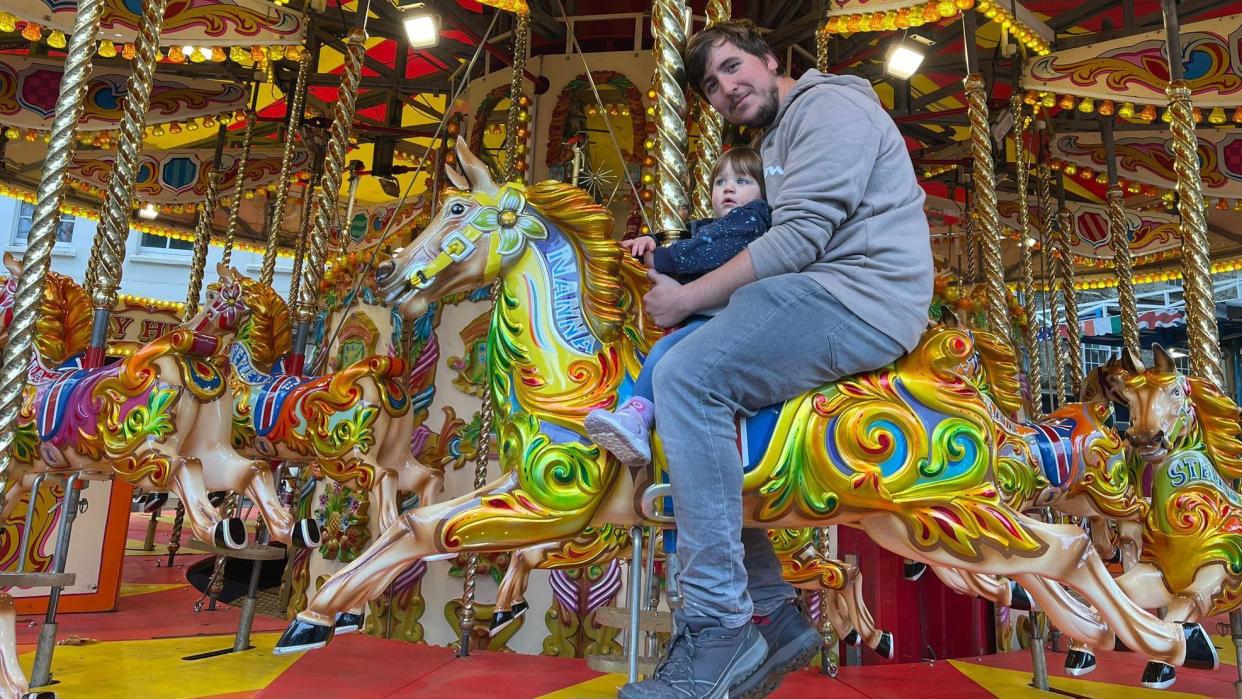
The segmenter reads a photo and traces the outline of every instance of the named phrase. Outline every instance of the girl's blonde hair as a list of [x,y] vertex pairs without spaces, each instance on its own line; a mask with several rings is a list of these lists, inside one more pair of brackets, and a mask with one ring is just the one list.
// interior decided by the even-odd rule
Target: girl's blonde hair
[[722,170],[727,166],[731,169],[734,175],[749,177],[758,183],[760,190],[760,198],[766,198],[764,183],[762,159],[759,153],[751,147],[735,146],[723,154],[716,163],[711,173],[711,180],[713,184]]

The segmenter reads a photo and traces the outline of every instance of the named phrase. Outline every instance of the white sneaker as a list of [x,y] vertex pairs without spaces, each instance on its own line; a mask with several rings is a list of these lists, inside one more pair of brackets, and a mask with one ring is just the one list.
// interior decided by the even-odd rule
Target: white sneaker
[[651,462],[650,429],[647,420],[628,402],[614,412],[600,409],[590,411],[584,422],[584,427],[589,437],[597,444],[612,454],[627,467],[636,468],[645,466]]

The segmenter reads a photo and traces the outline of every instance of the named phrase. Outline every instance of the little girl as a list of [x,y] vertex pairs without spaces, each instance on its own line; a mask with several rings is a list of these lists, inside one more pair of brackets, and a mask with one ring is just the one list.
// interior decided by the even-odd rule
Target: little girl
[[[692,221],[690,225],[691,238],[666,247],[658,247],[653,236],[642,236],[620,243],[625,250],[641,258],[648,267],[686,283],[719,267],[742,251],[750,242],[766,232],[771,223],[771,209],[764,200],[761,156],[752,148],[738,147],[727,151],[715,165],[712,175],[712,207],[716,218]],[[670,348],[708,320],[713,311],[687,318],[679,329],[663,337],[652,346],[629,399],[614,411],[598,409],[588,414],[583,425],[592,440],[631,468],[647,465],[651,458],[650,431],[654,417],[652,379],[656,364]]]

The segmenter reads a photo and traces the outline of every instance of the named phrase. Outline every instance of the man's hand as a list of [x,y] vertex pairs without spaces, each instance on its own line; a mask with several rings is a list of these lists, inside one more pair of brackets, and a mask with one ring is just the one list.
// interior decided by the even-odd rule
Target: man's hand
[[673,278],[650,269],[646,275],[653,282],[653,286],[643,298],[645,309],[658,326],[667,328],[678,324],[694,311],[685,305],[684,291],[685,287]]
[[[647,235],[643,235],[632,239],[621,241],[620,245],[625,250],[632,255],[641,259],[645,259],[645,255],[654,251],[656,247],[656,241],[654,237]],[[651,263],[647,263],[649,267]]]

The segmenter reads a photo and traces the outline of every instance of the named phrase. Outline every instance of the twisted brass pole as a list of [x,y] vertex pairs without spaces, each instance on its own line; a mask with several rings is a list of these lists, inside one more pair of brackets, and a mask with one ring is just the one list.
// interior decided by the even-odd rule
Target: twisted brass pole
[[[314,177],[304,185],[302,205],[302,213],[297,234],[294,259],[291,271],[288,299],[291,306],[296,304],[299,297],[300,285],[310,227],[310,216],[313,209],[314,193]],[[321,168],[317,164],[313,170],[317,171]]]
[[[72,34],[66,47],[66,56],[48,145],[27,241],[27,247],[14,298],[13,315],[0,365],[0,476],[9,477],[10,451],[28,370],[33,353],[33,342],[52,251],[60,221],[60,209],[65,197],[65,177],[74,157],[77,125],[82,116],[99,26],[104,7],[104,0],[79,0]],[[34,493],[28,506],[34,508]]]
[[1009,328],[1001,246],[1001,232],[997,205],[996,186],[984,80],[981,74],[973,73],[964,80],[968,106],[972,144],[973,170],[972,174],[975,185],[974,210],[978,212],[983,251],[982,260],[988,323],[993,332],[1007,340],[1011,339],[1005,329]]
[[261,285],[270,286],[274,277],[279,239],[279,234],[283,223],[289,191],[293,185],[290,181],[293,157],[296,149],[297,136],[301,127],[311,59],[310,51],[306,50],[301,56],[294,91],[288,98],[289,112],[280,172],[273,205],[272,218],[269,224],[267,244],[262,260],[259,281]]
[[820,27],[816,34],[816,69],[822,73],[827,73],[829,68],[829,45],[830,35],[826,29],[826,20],[821,20]]
[[158,52],[159,35],[162,29],[167,0],[149,0],[144,2],[142,22],[136,42],[132,73],[127,83],[117,152],[102,213],[102,218],[88,264],[88,277],[93,280],[92,298],[95,314],[90,347],[86,360],[87,367],[102,366],[109,316],[116,302],[127,238],[140,153]]
[[1067,329],[1067,352],[1070,363],[1069,381],[1070,395],[1075,396],[1080,395],[1084,378],[1081,347],[1081,333],[1077,304],[1071,242],[1073,231],[1073,222],[1071,214],[1062,201],[1058,216],[1057,237],[1058,255],[1061,259],[1060,275],[1062,280],[1061,284]]
[[505,141],[506,167],[505,180],[510,182],[524,179],[523,174],[517,167],[518,158],[525,155],[518,153],[520,140],[518,133],[522,123],[520,115],[523,108],[519,101],[523,95],[522,84],[528,51],[530,18],[528,12],[517,14],[513,35],[513,57],[508,110],[506,117],[506,136]]
[[1051,284],[1045,278],[1045,295],[1049,308],[1049,324],[1051,328],[1052,354],[1052,365],[1056,391],[1054,397],[1053,408],[1057,407],[1064,399],[1068,391],[1063,363],[1059,359],[1063,356],[1061,339],[1059,334],[1060,316],[1058,305],[1061,295],[1061,276],[1057,273],[1058,257],[1054,249],[1053,239],[1056,222],[1051,191],[1051,172],[1047,163],[1040,163],[1037,169],[1037,189],[1040,211],[1041,237],[1044,242],[1043,248],[1045,258],[1050,262]]
[[1110,246],[1114,255],[1114,266],[1118,284],[1118,298],[1120,321],[1124,346],[1126,350],[1138,356],[1140,349],[1137,302],[1133,276],[1133,262],[1125,227],[1125,214],[1122,187],[1117,184],[1111,184],[1107,193],[1110,228]]
[[[723,118],[707,101],[700,98],[692,90],[687,89],[688,96],[697,106],[699,136],[697,154],[694,164],[693,178],[694,186],[693,195],[692,218],[700,219],[712,217],[711,199],[712,195],[712,187],[711,174],[722,153]],[[728,20],[731,14],[731,0],[708,0],[706,11],[707,26]]]
[[1042,415],[1042,370],[1035,321],[1035,310],[1033,270],[1033,252],[1031,244],[1028,191],[1029,187],[1028,155],[1025,140],[1028,116],[1023,113],[1022,102],[1016,92],[1009,102],[1014,115],[1015,169],[1018,201],[1021,304],[1027,321],[1022,331],[1022,340],[1028,359],[1027,376],[1033,399],[1031,419],[1039,419]]
[[200,202],[186,300],[182,319],[188,321],[196,315],[199,309],[199,304],[212,228],[212,223],[218,192],[220,174],[215,168],[207,173],[208,187],[205,200]]
[[688,180],[687,153],[688,136],[686,128],[687,102],[684,90],[685,74],[683,55],[687,37],[684,24],[686,7],[684,0],[654,0],[652,14],[652,28],[656,61],[657,125],[656,152],[657,166],[656,207],[656,231],[666,245],[681,239],[685,232],[684,213],[688,208],[687,185]]
[[255,110],[257,106],[258,92],[258,84],[254,83],[252,87],[252,99],[250,107],[246,112],[245,118],[246,122],[241,153],[237,165],[237,172],[229,214],[222,254],[222,263],[226,266],[231,265],[231,257],[240,216],[241,203],[243,199],[246,170],[252,146],[253,132],[256,120]]

